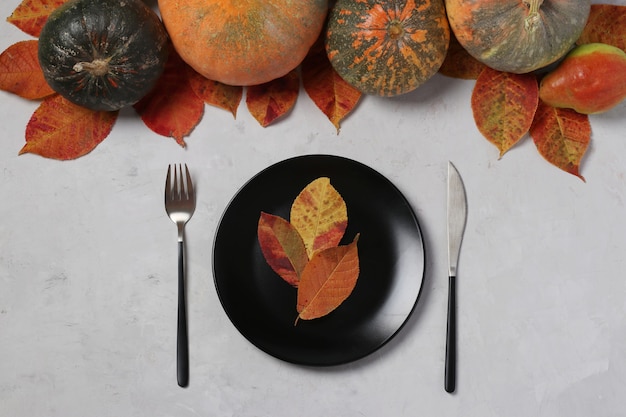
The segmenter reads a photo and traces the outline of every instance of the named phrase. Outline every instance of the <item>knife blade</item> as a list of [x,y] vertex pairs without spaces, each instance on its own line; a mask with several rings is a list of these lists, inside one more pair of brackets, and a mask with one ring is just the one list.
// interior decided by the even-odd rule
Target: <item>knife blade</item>
[[449,161],[448,168],[447,220],[448,244],[449,282],[448,295],[446,345],[444,387],[448,393],[454,392],[456,387],[456,280],[459,255],[467,218],[467,205],[466,194],[462,179],[455,166]]

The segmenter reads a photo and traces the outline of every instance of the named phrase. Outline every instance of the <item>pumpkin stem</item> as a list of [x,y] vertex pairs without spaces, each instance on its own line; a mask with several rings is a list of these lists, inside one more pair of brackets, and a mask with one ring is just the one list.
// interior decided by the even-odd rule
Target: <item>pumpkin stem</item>
[[528,14],[524,21],[525,29],[528,31],[533,31],[537,23],[540,19],[539,10],[544,0],[528,0],[523,2],[528,6],[529,10]]
[[401,22],[397,20],[391,21],[388,27],[388,33],[391,39],[397,39],[403,36],[404,32],[404,29]]
[[73,70],[77,72],[88,71],[91,75],[96,76],[103,76],[109,72],[109,59],[95,59],[91,62],[80,62],[74,65]]

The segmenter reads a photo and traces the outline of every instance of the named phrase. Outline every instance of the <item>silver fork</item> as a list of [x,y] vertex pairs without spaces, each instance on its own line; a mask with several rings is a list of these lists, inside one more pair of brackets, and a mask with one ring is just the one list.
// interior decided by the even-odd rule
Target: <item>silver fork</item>
[[192,216],[195,209],[195,196],[191,179],[186,163],[184,176],[180,163],[177,170],[176,165],[168,167],[165,188],[165,209],[172,221],[176,223],[178,230],[178,310],[177,333],[177,378],[179,387],[187,387],[189,378],[189,363],[186,309],[184,256],[184,226]]

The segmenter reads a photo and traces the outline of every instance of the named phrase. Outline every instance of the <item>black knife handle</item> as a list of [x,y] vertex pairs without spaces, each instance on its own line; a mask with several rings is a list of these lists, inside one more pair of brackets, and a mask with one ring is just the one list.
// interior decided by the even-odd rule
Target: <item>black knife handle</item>
[[185,283],[184,260],[184,247],[183,242],[178,241],[179,248],[178,271],[178,309],[177,332],[177,381],[179,386],[183,387],[187,387],[189,382],[189,368],[188,343],[186,309]]
[[456,278],[450,275],[449,280],[448,302],[447,319],[446,352],[445,359],[445,374],[444,378],[445,390],[449,393],[455,392],[456,382],[456,282]]

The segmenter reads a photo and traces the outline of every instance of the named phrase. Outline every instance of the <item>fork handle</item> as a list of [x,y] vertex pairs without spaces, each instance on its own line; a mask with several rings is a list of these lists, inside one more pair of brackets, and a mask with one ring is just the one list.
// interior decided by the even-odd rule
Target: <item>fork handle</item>
[[189,366],[188,343],[186,308],[185,285],[184,258],[184,245],[182,241],[178,241],[179,252],[178,263],[178,312],[177,335],[177,377],[178,385],[182,387],[188,386],[189,380]]

